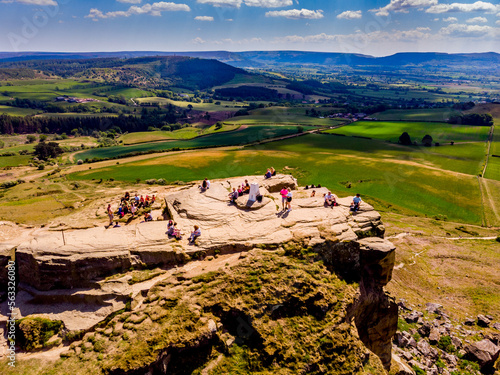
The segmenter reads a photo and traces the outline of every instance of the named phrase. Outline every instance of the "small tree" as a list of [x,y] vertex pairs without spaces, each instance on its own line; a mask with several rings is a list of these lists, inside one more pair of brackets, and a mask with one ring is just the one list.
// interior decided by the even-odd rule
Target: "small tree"
[[218,130],[222,128],[222,126],[223,126],[221,122],[217,122],[215,125],[215,130]]
[[59,145],[55,142],[51,142],[47,143],[43,142],[39,142],[35,147],[34,154],[38,159],[42,160],[46,160],[50,158],[54,158],[63,153],[63,151]]
[[33,135],[29,134],[31,135],[27,135],[27,143],[31,143],[30,144],[35,142],[36,141],[36,137],[37,136]]
[[422,138],[422,142],[424,145],[424,146],[428,147],[432,146],[433,138],[429,135],[428,134],[426,135]]
[[401,136],[399,138],[399,143],[405,145],[411,145],[412,143],[411,139],[408,133],[407,132],[403,132]]

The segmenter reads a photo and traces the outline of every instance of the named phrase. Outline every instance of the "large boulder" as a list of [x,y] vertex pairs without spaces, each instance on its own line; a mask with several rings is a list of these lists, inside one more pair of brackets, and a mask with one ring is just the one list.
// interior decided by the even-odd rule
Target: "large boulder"
[[469,360],[477,362],[481,368],[482,371],[485,372],[492,369],[495,363],[499,356],[500,352],[500,347],[496,345],[489,340],[485,339],[478,342],[475,342],[466,346],[465,349],[466,355]]
[[262,180],[255,178],[254,179],[261,183],[263,187],[264,187],[271,193],[276,193],[280,192],[284,188],[291,187],[291,190],[296,190],[298,186],[297,181],[292,175],[277,175],[267,179],[262,179]]

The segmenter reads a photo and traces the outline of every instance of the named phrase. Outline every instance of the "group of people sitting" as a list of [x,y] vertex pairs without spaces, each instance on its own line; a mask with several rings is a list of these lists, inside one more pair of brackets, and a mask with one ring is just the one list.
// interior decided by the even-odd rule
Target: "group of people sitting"
[[264,176],[265,179],[271,178],[271,177],[276,175],[276,170],[272,167],[270,168],[268,168],[267,171]]
[[[126,192],[124,196],[120,198],[120,203],[117,210],[113,210],[110,203],[106,209],[110,222],[109,226],[112,226],[115,215],[119,218],[123,218],[125,215],[130,214],[133,219],[136,215],[138,210],[150,207],[154,204],[156,200],[156,196],[154,195],[151,196],[147,195],[145,197],[142,195],[140,196],[136,193],[134,197],[131,197],[129,192]],[[152,221],[153,219],[150,213],[146,212],[144,215],[144,222]],[[120,227],[117,221],[113,227]]]
[[238,197],[242,196],[245,194],[249,194],[250,192],[250,186],[249,181],[245,179],[244,183],[243,183],[237,187],[233,187],[233,191],[229,193],[229,199],[231,203],[235,203]]
[[[181,240],[182,238],[183,233],[177,227],[177,223],[170,219],[167,225],[167,234],[169,237],[173,237],[177,239],[177,240]],[[201,236],[201,230],[198,225],[194,225],[194,229],[191,233],[189,240],[188,238],[189,243],[194,243],[197,238]]]

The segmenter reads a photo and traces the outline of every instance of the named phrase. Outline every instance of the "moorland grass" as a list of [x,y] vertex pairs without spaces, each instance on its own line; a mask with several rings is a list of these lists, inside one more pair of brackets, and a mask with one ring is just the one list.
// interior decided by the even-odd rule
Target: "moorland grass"
[[25,116],[34,115],[39,113],[42,111],[29,108],[21,108],[3,105],[0,105],[0,114],[6,114],[12,116]]
[[468,141],[486,141],[488,137],[490,127],[476,126],[454,125],[444,123],[428,122],[400,122],[378,121],[359,121],[338,129],[333,129],[325,131],[328,133],[342,134],[352,136],[363,136],[393,142],[397,142],[403,132],[408,132],[412,140],[421,143],[423,137],[428,134],[433,138],[433,142]]

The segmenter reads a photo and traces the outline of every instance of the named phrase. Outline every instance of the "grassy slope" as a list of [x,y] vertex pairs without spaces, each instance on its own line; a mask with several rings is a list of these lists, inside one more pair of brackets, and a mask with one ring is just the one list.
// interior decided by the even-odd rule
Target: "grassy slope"
[[297,128],[294,126],[269,127],[265,126],[255,126],[229,133],[218,133],[190,140],[184,140],[160,142],[136,145],[94,149],[77,154],[75,158],[82,159],[98,157],[105,158],[122,156],[134,152],[146,152],[152,150],[168,150],[176,147],[183,148],[218,146],[236,145],[252,143],[260,140],[277,137],[297,133]]
[[141,98],[133,99],[138,103],[157,103],[161,105],[166,105],[171,104],[178,107],[183,109],[187,109],[190,104],[193,108],[193,109],[198,111],[219,112],[217,111],[235,112],[241,109],[249,103],[242,102],[220,101],[220,106],[214,103],[195,103],[184,101],[175,101],[170,99],[158,97],[148,97],[146,98]]
[[378,120],[389,121],[446,121],[450,116],[455,115],[460,113],[459,111],[448,108],[437,108],[433,109],[418,109],[414,110],[400,109],[389,110],[371,115],[371,117],[377,118]]
[[223,132],[236,130],[240,126],[234,125],[224,125],[220,130],[215,130],[215,125],[207,129],[193,127],[189,127],[173,131],[138,132],[125,134],[119,138],[126,145],[167,140],[191,139],[202,135],[206,135],[216,133],[223,133]]
[[34,115],[39,113],[42,111],[29,108],[21,108],[8,106],[4,105],[0,105],[0,114],[5,114],[13,116],[23,116]]
[[412,140],[420,143],[423,137],[428,134],[433,138],[433,142],[457,141],[486,141],[488,136],[489,128],[487,127],[456,125],[452,125],[443,123],[421,122],[399,122],[377,121],[359,121],[343,127],[339,129],[328,130],[329,133],[341,134],[353,136],[363,136],[393,142],[397,142],[400,136],[404,132],[408,132]]
[[320,184],[327,186],[340,195],[348,195],[359,192],[380,209],[432,216],[443,215],[455,220],[480,224],[482,213],[479,186],[474,176],[460,175],[450,172],[426,168],[410,160],[402,160],[402,156],[408,154],[408,148],[400,151],[389,148],[383,143],[322,135],[308,135],[303,137],[262,145],[257,149],[251,147],[240,151],[208,151],[180,154],[72,174],[71,179],[88,179],[113,178],[117,180],[132,181],[136,179],[164,178],[171,182],[179,180],[185,181],[196,180],[203,176],[214,178],[263,173],[268,166],[274,166],[277,170],[294,174],[301,184]]

